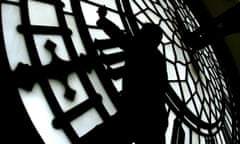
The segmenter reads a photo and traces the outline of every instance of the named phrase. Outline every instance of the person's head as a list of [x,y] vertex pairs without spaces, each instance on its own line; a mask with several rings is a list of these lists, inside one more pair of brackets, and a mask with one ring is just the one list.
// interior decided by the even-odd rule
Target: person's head
[[144,41],[145,41],[150,45],[156,46],[161,42],[163,35],[163,31],[158,25],[149,23],[147,23],[143,25],[140,34],[141,32],[142,37],[144,37]]
[[97,12],[98,13],[100,17],[105,17],[107,14],[107,8],[104,6],[100,6]]

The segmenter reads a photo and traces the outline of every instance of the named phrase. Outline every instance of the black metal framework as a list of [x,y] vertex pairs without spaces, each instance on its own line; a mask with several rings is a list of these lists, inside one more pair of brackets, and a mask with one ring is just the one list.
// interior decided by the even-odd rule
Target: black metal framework
[[[169,95],[170,103],[173,102],[176,107],[176,113],[180,112],[178,117],[186,117],[180,120],[182,121],[194,129],[199,133],[206,136],[205,142],[211,141],[213,143],[224,143],[225,140],[227,143],[235,143],[239,136],[237,136],[238,130],[234,127],[237,123],[236,114],[229,122],[228,113],[235,113],[235,110],[230,110],[234,104],[234,102],[227,103],[234,99],[224,77],[223,71],[225,71],[217,59],[214,51],[216,50],[213,43],[208,43],[204,45],[201,44],[201,38],[198,38],[195,42],[193,33],[199,30],[200,24],[194,15],[184,1],[139,1],[133,0],[125,6],[127,12],[133,14],[132,19],[136,18],[137,23],[140,25],[145,22],[149,22],[157,24],[165,30],[165,41],[163,41],[163,46],[159,49],[165,56],[169,65],[169,72],[174,71],[173,75],[169,74],[169,80],[170,84],[176,92],[179,98]],[[226,136],[224,140],[218,140],[217,135],[222,132]],[[134,10],[128,9],[129,4],[136,9]],[[173,53],[169,53],[168,49],[169,44]],[[181,66],[186,65],[185,70],[181,70]],[[228,127],[225,123],[232,123],[232,126]],[[190,78],[187,76],[189,71],[191,74]],[[208,113],[204,119],[203,117],[204,113]],[[204,141],[200,135],[200,142]],[[187,108],[181,108],[184,104]],[[196,111],[193,110],[193,104]],[[190,107],[190,111],[186,110]],[[189,56],[184,54],[189,53]],[[189,93],[191,98],[188,97]],[[225,131],[222,127],[226,128]],[[171,54],[174,55],[172,58]],[[189,64],[191,63],[192,67]]]
[[[115,50],[121,47],[103,34],[97,34],[104,32],[94,24],[88,21],[86,7],[94,10],[103,5],[106,5],[107,10],[113,15],[117,17],[118,23],[123,31],[132,36],[138,31],[142,24],[146,22],[158,24],[164,31],[164,36],[163,41],[159,47],[160,52],[166,57],[167,63],[169,84],[171,90],[168,95],[168,102],[166,105],[169,115],[169,127],[165,135],[173,137],[167,143],[179,143],[183,141],[186,143],[218,143],[238,143],[239,139],[238,120],[235,111],[236,111],[232,93],[228,84],[228,80],[224,75],[224,69],[215,51],[215,45],[209,44],[203,47],[197,49],[184,40],[187,34],[196,31],[201,25],[188,6],[184,1],[166,0],[163,1],[153,0],[146,1],[142,0],[116,0],[101,2],[94,0],[18,0],[14,1],[6,0],[0,2],[1,6],[0,10],[1,18],[4,13],[4,7],[13,7],[19,10],[20,22],[16,25],[15,29],[24,39],[27,53],[30,62],[27,64],[18,60],[18,64],[14,69],[11,65],[10,58],[7,51],[9,45],[7,41],[8,36],[5,29],[6,21],[2,18],[0,30],[1,34],[0,65],[2,69],[1,74],[4,84],[10,79],[15,85],[7,85],[3,88],[12,95],[22,110],[25,106],[20,98],[21,95],[20,88],[30,92],[33,90],[35,84],[38,84],[54,116],[51,126],[57,130],[62,130],[71,143],[107,143],[126,142],[122,133],[121,126],[118,125],[119,121],[118,113],[121,109],[121,82],[123,65],[117,65],[117,67],[112,67],[117,63],[124,63],[124,51]],[[42,24],[35,24],[31,19],[30,2],[50,6],[56,15],[56,24],[48,25]],[[92,108],[94,108],[102,121],[89,130],[83,136],[78,133],[72,122],[83,115]],[[87,95],[87,99],[80,102],[67,110],[63,108],[58,99],[59,97],[63,97],[67,102],[74,103],[76,97],[77,89],[72,88],[68,82],[68,75],[74,73],[81,83]],[[64,95],[57,95],[50,81],[53,79],[63,85]],[[99,79],[105,93],[99,93],[98,89],[91,79],[89,73],[96,72],[95,78]],[[48,51],[51,58],[50,62],[44,64],[40,52],[39,48]],[[116,112],[112,114],[104,104],[103,99],[108,96],[114,107]],[[82,40],[84,52],[80,52],[73,35],[77,33]],[[62,44],[66,52],[66,56],[59,55],[56,50]],[[42,36],[46,38],[39,46],[36,36]],[[61,38],[62,42],[59,45],[52,36]],[[70,25],[67,17],[71,17],[76,26]],[[29,124],[34,128],[34,124],[28,117]],[[65,9],[66,4],[72,8]],[[185,139],[173,139],[176,137],[181,137]],[[113,51],[113,53],[106,53],[106,51]],[[41,139],[41,133],[39,133],[40,137],[35,137]],[[10,97],[9,101],[13,101]]]

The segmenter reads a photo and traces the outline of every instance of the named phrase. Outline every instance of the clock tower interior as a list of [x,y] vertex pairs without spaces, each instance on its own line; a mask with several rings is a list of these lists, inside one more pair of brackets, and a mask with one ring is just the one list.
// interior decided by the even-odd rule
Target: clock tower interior
[[145,144],[151,141],[164,144],[240,144],[240,93],[239,84],[240,80],[239,51],[239,40],[240,24],[237,20],[240,15],[240,3],[236,0],[222,0],[218,1],[198,0],[193,1],[189,0],[0,0],[0,72],[1,106],[2,112],[1,116],[3,141],[8,143],[65,144]]

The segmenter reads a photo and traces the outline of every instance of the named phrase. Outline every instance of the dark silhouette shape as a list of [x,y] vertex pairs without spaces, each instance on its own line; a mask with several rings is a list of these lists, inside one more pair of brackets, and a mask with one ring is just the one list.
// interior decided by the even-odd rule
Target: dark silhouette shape
[[130,137],[138,144],[151,144],[149,143],[164,144],[165,142],[165,133],[168,123],[168,114],[165,108],[165,93],[168,86],[167,74],[166,67],[165,59],[161,53],[159,52],[157,48],[161,41],[163,32],[159,26],[152,24],[144,24],[141,30],[137,33],[133,39],[130,47],[125,50],[126,54],[125,73],[123,80],[123,90],[124,102],[122,114],[124,118],[124,125],[130,130],[127,130]]
[[136,142],[136,144],[148,144],[152,143],[163,144],[165,143],[165,133],[168,123],[168,114],[165,108],[165,94],[168,84],[165,60],[163,56],[157,49],[157,48],[161,41],[163,32],[159,26],[152,24],[144,24],[141,30],[133,37],[128,36],[117,26],[112,22],[106,18],[107,12],[107,8],[103,6],[98,9],[99,19],[97,22],[97,26],[102,29],[109,36],[111,41],[117,42],[124,51],[125,55],[125,63],[123,81],[122,106],[119,112],[120,120],[119,129],[123,129],[124,135],[127,135],[128,142]]
[[237,4],[231,8],[230,8],[220,15],[215,18],[211,19],[206,23],[203,23],[199,28],[192,32],[188,31],[182,23],[181,20],[177,20],[179,21],[178,23],[183,33],[182,32],[183,39],[189,46],[193,47],[193,53],[199,50],[216,41],[218,37],[223,37],[236,33],[240,33],[240,26],[239,28],[240,22],[236,19],[238,19],[240,11],[240,3]]
[[99,17],[99,19],[97,21],[97,26],[102,29],[103,29],[106,34],[110,37],[110,39],[119,45],[123,47],[125,47],[121,45],[124,45],[127,40],[126,35],[120,28],[111,21],[110,20],[106,18],[107,12],[107,8],[105,6],[101,6],[100,8],[99,6],[98,12],[97,10]]

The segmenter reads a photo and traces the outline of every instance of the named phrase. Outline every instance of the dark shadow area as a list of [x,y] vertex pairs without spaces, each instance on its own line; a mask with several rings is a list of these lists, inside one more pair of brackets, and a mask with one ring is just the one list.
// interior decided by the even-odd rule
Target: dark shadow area
[[119,134],[119,138],[124,135],[129,142],[135,142],[138,144],[158,143],[165,144],[165,132],[168,125],[168,114],[165,108],[165,96],[166,88],[168,84],[165,58],[157,49],[162,39],[163,33],[162,29],[158,26],[153,24],[144,24],[138,33],[132,38],[128,37],[114,23],[106,18],[107,10],[104,6],[99,8],[98,12],[99,16],[99,20],[97,22],[97,26],[102,29],[109,36],[111,40],[117,43],[124,50],[125,56],[125,63],[123,79],[123,87],[122,106],[121,108],[115,124],[111,123],[114,129],[123,131],[124,134]]
[[120,47],[125,47],[126,42],[128,39],[126,34],[114,23],[108,19],[106,18],[107,12],[107,8],[105,6],[101,6],[101,8],[100,6],[97,12],[99,16],[99,18],[96,23],[99,28],[103,29],[103,30],[110,38],[110,40],[116,44],[122,46]]
[[125,74],[123,78],[123,90],[124,102],[122,114],[125,125],[128,129],[129,137],[132,137],[137,144],[140,143],[146,144],[149,143],[165,143],[165,132],[168,124],[167,121],[168,116],[165,107],[165,94],[168,84],[166,66],[165,59],[161,53],[157,49],[162,39],[163,30],[159,26],[152,24],[144,24],[141,30],[136,34],[128,48],[125,51],[126,57],[125,70]]
[[238,4],[237,4],[233,7],[227,10],[227,11],[220,15],[215,18],[210,19],[206,24],[200,25],[202,26],[198,29],[192,32],[185,31],[183,34],[183,39],[188,45],[192,47],[196,50],[202,49],[203,48],[211,43],[213,43],[217,41],[218,39],[235,33],[239,33],[240,31],[240,26],[239,28],[240,23],[238,19],[240,15],[240,3]]

